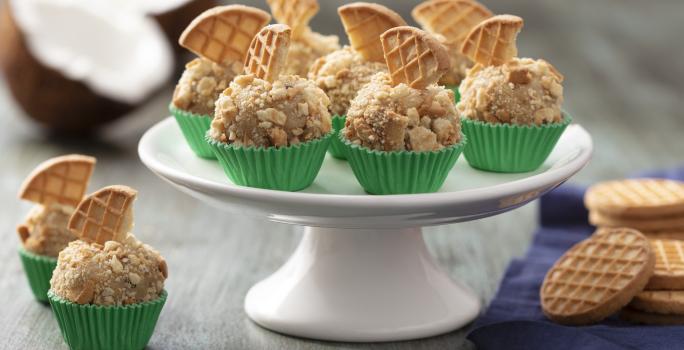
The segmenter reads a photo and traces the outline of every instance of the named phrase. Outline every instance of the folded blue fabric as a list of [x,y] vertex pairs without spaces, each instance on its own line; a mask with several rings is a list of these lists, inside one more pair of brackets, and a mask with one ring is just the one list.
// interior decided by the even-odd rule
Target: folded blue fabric
[[[511,263],[506,272],[497,294],[485,313],[476,322],[468,337],[480,350],[499,349],[517,350],[552,349],[556,350],[575,349],[597,350],[650,349],[684,349],[684,326],[643,326],[626,323],[614,316],[596,325],[579,327],[573,327],[558,325],[546,319],[541,310],[539,298],[539,289],[547,271],[560,256],[573,245],[591,234],[594,229],[587,224],[587,212],[583,204],[584,189],[565,185],[542,197],[540,207],[541,227],[535,234],[531,247],[524,258],[515,260]],[[684,181],[684,168],[641,174],[651,177],[665,177]]]

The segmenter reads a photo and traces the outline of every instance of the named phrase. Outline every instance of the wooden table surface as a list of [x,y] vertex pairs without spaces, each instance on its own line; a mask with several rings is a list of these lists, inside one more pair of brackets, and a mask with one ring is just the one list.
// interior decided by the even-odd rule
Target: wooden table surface
[[[59,139],[42,133],[22,115],[3,86],[0,90],[0,148],[2,152],[2,175],[0,179],[0,224],[4,232],[0,253],[0,292],[4,302],[0,314],[0,349],[66,349],[49,308],[35,302],[26,283],[17,253],[18,241],[14,228],[31,206],[16,199],[16,192],[23,179],[36,164],[52,156],[73,152],[97,155],[98,161],[91,189],[114,183],[126,184],[141,190],[135,207],[136,219],[135,234],[158,249],[168,260],[170,275],[166,285],[170,295],[149,345],[150,349],[281,349],[357,348],[392,349],[473,348],[464,338],[466,329],[433,338],[400,343],[366,344],[331,343],[293,338],[262,329],[247,318],[243,310],[243,298],[249,287],[270,274],[286,260],[300,238],[300,228],[222,212],[199,202],[175,190],[148,171],[138,160],[136,150],[138,138],[153,123],[164,117],[171,90],[165,91],[129,117],[107,127],[99,140]],[[565,75],[565,108],[594,135],[596,149],[593,162],[571,181],[586,184],[598,180],[619,177],[639,170],[678,165],[684,163],[684,114],[682,110],[684,87],[683,2],[679,0],[637,1],[614,0],[594,1],[491,0],[485,3],[495,12],[518,14],[527,20],[519,41],[520,55],[547,58]],[[509,261],[525,252],[536,224],[536,203],[510,213],[472,223],[427,228],[426,235],[429,247],[439,262],[450,274],[466,283],[487,303],[493,296]],[[327,33],[341,32],[334,9],[344,1],[321,0],[322,10],[313,23],[314,28]],[[417,1],[386,1],[408,18],[410,9]]]

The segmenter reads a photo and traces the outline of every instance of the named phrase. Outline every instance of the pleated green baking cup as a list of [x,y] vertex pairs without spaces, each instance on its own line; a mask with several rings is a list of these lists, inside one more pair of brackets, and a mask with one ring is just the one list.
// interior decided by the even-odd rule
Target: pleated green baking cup
[[495,124],[461,118],[462,132],[468,136],[469,143],[464,152],[465,158],[472,167],[486,171],[508,173],[516,173],[533,171],[539,168],[547,158],[555,146],[563,132],[572,121],[572,117],[568,113],[563,113],[563,121],[556,123],[539,126],[535,126],[504,124]]
[[461,142],[438,151],[415,152],[409,151],[398,151],[388,152],[373,150],[350,142],[343,135],[339,135],[340,140],[345,146],[347,154],[347,159],[357,180],[367,193],[379,195],[423,193],[437,192],[441,187],[467,143],[467,136],[461,135]]
[[48,302],[48,298],[47,293],[50,288],[50,282],[53,271],[57,265],[57,259],[50,257],[35,254],[26,250],[22,247],[19,248],[19,253],[24,270],[30,287],[36,299],[41,302],[46,303]]
[[72,350],[140,350],[145,348],[152,335],[161,311],[167,298],[167,292],[163,291],[161,296],[153,301],[130,305],[119,306],[81,305],[62,299],[49,290],[48,295],[51,307],[59,325],[64,340]]
[[460,102],[460,98],[459,85],[447,85],[446,88],[453,91],[454,92],[455,102],[456,103]]
[[220,164],[228,178],[237,185],[260,188],[287,191],[298,191],[309,187],[313,182],[321,167],[332,136],[335,133],[331,131],[322,138],[286,147],[250,147],[238,146],[217,141],[207,136],[206,141],[213,150]]
[[181,110],[169,104],[169,110],[176,120],[182,132],[187,143],[195,154],[199,157],[209,159],[216,159],[213,150],[205,143],[205,134],[209,129],[213,118],[208,115],[201,115]]
[[330,144],[328,151],[332,156],[338,159],[346,160],[345,148],[344,144],[340,140],[337,136],[338,136],[340,132],[345,126],[346,116],[336,116],[338,115],[332,117],[332,125],[334,133],[335,133],[331,139]]

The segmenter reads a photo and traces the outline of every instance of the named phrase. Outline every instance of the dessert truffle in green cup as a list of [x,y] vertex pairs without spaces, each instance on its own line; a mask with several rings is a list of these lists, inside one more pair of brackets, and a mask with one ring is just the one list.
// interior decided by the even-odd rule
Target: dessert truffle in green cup
[[[77,207],[67,227],[79,237],[60,252],[50,283],[48,299],[64,339],[71,349],[96,350],[129,350],[143,349],[150,339],[167,296],[163,286],[168,274],[167,262],[155,249],[141,242],[129,232],[133,225],[133,214],[132,205],[138,191],[128,187],[119,185],[106,187],[84,198]],[[104,211],[106,219],[101,218]]]
[[533,171],[540,167],[550,154],[564,131],[572,120],[571,116],[561,110],[563,99],[562,75],[546,61],[526,58],[513,58],[506,63],[498,66],[477,66],[470,70],[460,87],[461,100],[456,106],[462,117],[462,131],[468,136],[469,144],[464,153],[466,159],[472,167],[486,171],[512,173]]
[[189,147],[198,157],[211,159],[215,158],[213,152],[206,144],[204,138],[213,118],[215,101],[221,92],[227,88],[230,82],[242,68],[241,63],[218,64],[203,58],[196,58],[186,64],[185,69],[176,86],[169,109],[176,120]]
[[338,136],[339,136],[340,132],[344,127],[346,116],[333,116],[332,121],[333,135],[330,142],[330,146],[328,152],[335,158],[345,160],[346,158],[346,151],[345,147],[343,143]]
[[49,281],[52,276],[53,271],[57,264],[57,259],[55,258],[34,254],[21,247],[19,247],[19,253],[23,268],[25,272],[28,282],[33,294],[37,300],[44,303],[48,302],[47,294],[50,287]]
[[298,191],[310,186],[321,167],[332,136],[331,118],[328,110],[329,100],[325,93],[311,81],[297,76],[280,76],[272,82],[248,74],[236,77],[218,99],[215,116],[206,139],[229,179],[237,185],[286,191]]
[[412,88],[404,83],[392,86],[388,73],[378,73],[372,79],[370,83],[361,89],[352,103],[347,116],[346,126],[339,137],[346,147],[347,159],[357,179],[366,192],[373,194],[402,194],[435,192],[439,190],[459,157],[466,143],[466,139],[460,132],[460,122],[456,112],[452,93],[443,87],[433,84],[423,89]]
[[[345,116],[352,100],[363,86],[367,84],[375,73],[388,71],[384,63],[372,61],[365,59],[362,54],[347,46],[344,48],[340,49],[318,59],[312,67],[308,75],[327,95],[330,99],[330,105],[329,110],[333,116],[332,120],[333,130],[337,135],[344,126]],[[334,135],[331,140],[329,151],[332,156],[338,159],[346,159],[344,148],[338,137]]]
[[32,291],[37,301],[47,303],[47,292],[49,288],[49,282],[57,262],[57,257],[60,251],[66,247],[70,242],[77,239],[76,235],[68,230],[67,223],[75,207],[54,202],[48,205],[36,205],[29,213],[24,223],[18,227],[18,233],[22,243],[19,252],[23,268]]

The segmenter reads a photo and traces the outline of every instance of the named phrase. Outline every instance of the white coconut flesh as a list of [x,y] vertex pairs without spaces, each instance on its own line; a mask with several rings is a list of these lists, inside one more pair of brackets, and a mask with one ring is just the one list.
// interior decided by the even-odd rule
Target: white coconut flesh
[[82,82],[97,94],[123,103],[138,104],[167,81],[172,73],[173,65],[172,50],[157,23],[151,18],[145,15],[105,1],[57,0],[10,0],[11,10],[16,23],[24,37],[31,55],[44,65],[61,73],[67,78]]

